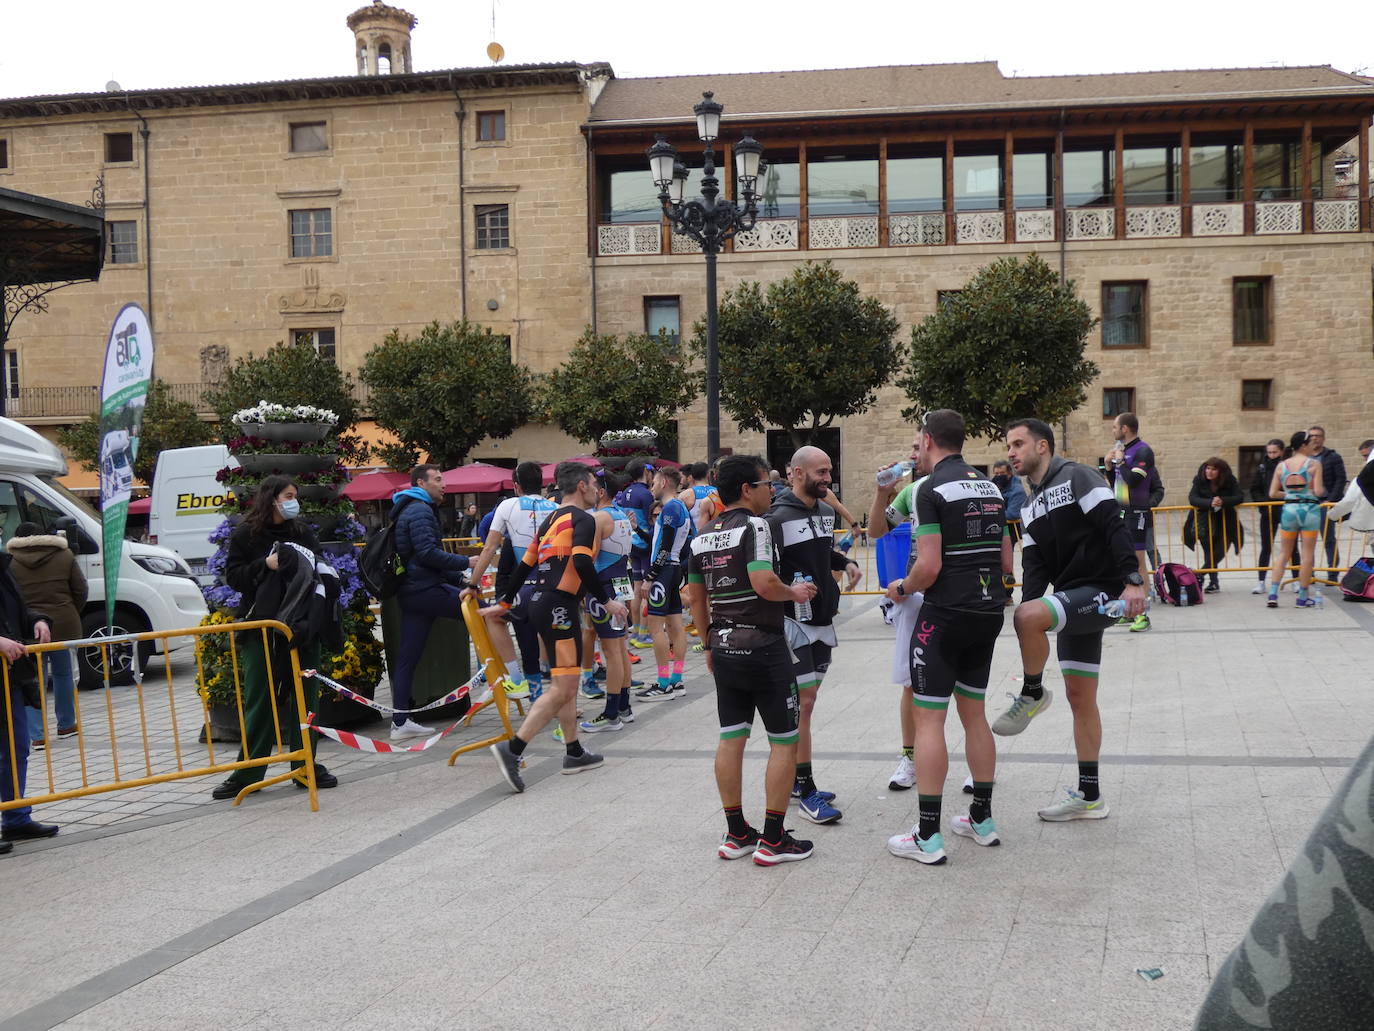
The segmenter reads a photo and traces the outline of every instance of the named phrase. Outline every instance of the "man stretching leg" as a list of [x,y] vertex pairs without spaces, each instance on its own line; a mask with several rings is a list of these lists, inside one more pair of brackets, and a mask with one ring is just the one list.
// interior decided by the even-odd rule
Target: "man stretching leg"
[[[1102,737],[1101,720],[1096,700],[1104,630],[1115,621],[1097,609],[1118,596],[1126,603],[1126,617],[1144,614],[1147,595],[1132,542],[1113,492],[1093,469],[1055,456],[1053,429],[1040,419],[1021,419],[1007,427],[1009,459],[1018,474],[1028,477],[1033,497],[1023,511],[1023,602],[1015,609],[1014,624],[1020,646],[1024,673],[1022,692],[991,728],[999,735],[1019,735],[1034,716],[1048,708],[1053,696],[1041,681],[1049,654],[1048,631],[1057,631],[1057,652],[1072,713],[1079,772],[1079,789],[1066,789],[1065,799],[1038,812],[1041,819],[1052,822],[1106,818],[1109,809],[1100,792],[1098,764]],[[1050,583],[1057,590],[1046,597]]]

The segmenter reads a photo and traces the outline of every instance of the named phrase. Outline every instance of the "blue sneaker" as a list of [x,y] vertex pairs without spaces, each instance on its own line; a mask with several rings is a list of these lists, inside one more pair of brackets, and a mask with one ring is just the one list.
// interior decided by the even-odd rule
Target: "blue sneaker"
[[835,808],[824,796],[823,792],[817,791],[799,801],[799,814],[805,819],[816,824],[829,824],[838,822],[842,816],[842,812]]
[[944,864],[947,858],[943,848],[942,835],[937,832],[928,839],[923,840],[918,837],[917,828],[913,827],[910,832],[888,838],[888,849],[891,854],[900,858],[908,858],[927,865],[937,865]]
[[968,813],[954,818],[950,828],[957,834],[972,838],[978,845],[990,847],[1000,845],[1000,840],[993,819],[989,817],[981,822],[974,823]]
[[[835,793],[817,790],[813,795],[828,803],[832,803],[837,797]],[[798,801],[804,797],[802,791],[800,781],[794,781],[790,799]]]
[[588,674],[584,674],[581,681],[580,688],[580,692],[583,697],[592,700],[604,700],[605,694],[604,689],[597,684],[593,675]]

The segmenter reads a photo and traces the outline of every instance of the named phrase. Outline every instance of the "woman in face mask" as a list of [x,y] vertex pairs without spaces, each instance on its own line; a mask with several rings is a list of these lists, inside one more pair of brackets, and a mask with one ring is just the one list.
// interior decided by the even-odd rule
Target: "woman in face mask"
[[[298,545],[317,557],[322,551],[313,529],[301,519],[296,485],[289,476],[273,475],[262,479],[247,515],[229,538],[225,568],[225,581],[243,597],[236,616],[240,619],[276,619],[274,600],[280,598],[280,590],[273,590],[274,581],[286,575],[289,565],[302,559],[290,545]],[[265,757],[277,748],[277,725],[289,749],[301,748],[300,719],[295,711],[289,652],[278,635],[271,634],[271,681],[261,631],[248,631],[235,635],[246,735],[238,759]],[[266,775],[267,766],[239,769],[213,791],[215,799],[231,798]],[[316,667],[320,658],[318,642],[298,643],[301,668]],[[319,688],[313,677],[303,680],[307,708],[316,711]],[[336,787],[338,778],[316,763],[316,780],[318,788]],[[277,697],[277,719],[273,720],[272,694]]]

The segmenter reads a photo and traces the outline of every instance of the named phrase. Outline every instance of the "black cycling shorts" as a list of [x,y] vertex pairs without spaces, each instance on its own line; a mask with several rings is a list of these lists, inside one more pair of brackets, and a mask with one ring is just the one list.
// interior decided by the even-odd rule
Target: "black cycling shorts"
[[1098,613],[1098,609],[1118,596],[1096,586],[1084,586],[1037,599],[1051,611],[1051,630],[1057,631],[1057,655],[1063,675],[1098,679],[1105,629],[1116,622],[1116,618]]
[[799,691],[817,690],[829,668],[832,656],[832,645],[818,641],[803,643],[793,643],[791,649],[793,656],[793,674]]
[[679,590],[683,581],[682,568],[678,565],[674,564],[665,567],[659,579],[648,584],[648,616],[663,617],[682,614],[683,609]]
[[632,582],[640,582],[646,579],[651,564],[648,550],[632,550],[630,557],[630,575]]
[[[609,613],[601,602],[591,595],[587,595],[584,600],[585,607],[592,627],[599,640],[623,638],[627,632],[622,619],[618,628],[614,625]],[[614,597],[614,588],[611,582],[602,580],[609,596]]]
[[565,592],[553,590],[540,590],[533,595],[527,616],[538,633],[546,652],[552,676],[580,675],[582,668],[582,640],[579,603],[576,597]]
[[755,711],[761,719],[770,743],[789,744],[799,741],[799,706],[788,649],[781,637],[776,642],[744,652],[728,652],[718,647],[712,650],[712,664],[716,688],[721,740],[750,736]]
[[1147,547],[1148,536],[1153,527],[1153,513],[1151,509],[1142,509],[1126,508],[1123,514],[1132,543],[1133,549],[1137,551],[1144,551]]
[[1003,611],[970,613],[939,608],[927,601],[922,608],[911,637],[909,651],[913,705],[930,709],[946,709],[953,694],[981,700],[986,694],[995,643],[1003,624]]

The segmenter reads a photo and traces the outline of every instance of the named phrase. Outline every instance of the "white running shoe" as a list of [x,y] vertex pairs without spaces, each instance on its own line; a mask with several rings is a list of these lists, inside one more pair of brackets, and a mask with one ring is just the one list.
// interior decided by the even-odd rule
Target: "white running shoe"
[[917,828],[913,827],[908,833],[890,837],[888,841],[888,851],[896,857],[912,859],[925,865],[939,865],[945,863],[946,857],[943,847],[942,834],[936,833],[927,840],[920,839],[917,834]]
[[915,783],[915,767],[912,759],[902,755],[897,766],[890,779],[889,789],[895,791],[905,791],[913,787]]
[[974,782],[971,774],[966,777],[962,787],[962,793],[971,795],[974,791]]
[[1049,708],[1053,699],[1053,692],[1044,687],[1041,699],[1035,699],[1023,694],[1007,695],[1013,699],[1011,706],[991,725],[993,733],[1002,736],[1013,736],[1022,733],[1029,724],[1032,718]]
[[1253,595],[1260,595],[1265,594],[1267,590],[1265,581],[1260,579],[1250,592]]
[[1060,802],[1038,811],[1039,818],[1048,822],[1063,822],[1086,819],[1096,820],[1105,818],[1110,814],[1105,800],[1101,798],[1091,802],[1086,801],[1082,793],[1067,787],[1065,796]]
[[996,846],[1001,843],[993,819],[989,817],[980,823],[973,823],[968,813],[954,817],[951,823],[951,828],[954,833],[971,838],[980,846]]
[[418,724],[409,719],[399,726],[393,725],[390,732],[390,740],[395,741],[400,741],[412,738],[428,737],[436,733],[435,729]]

